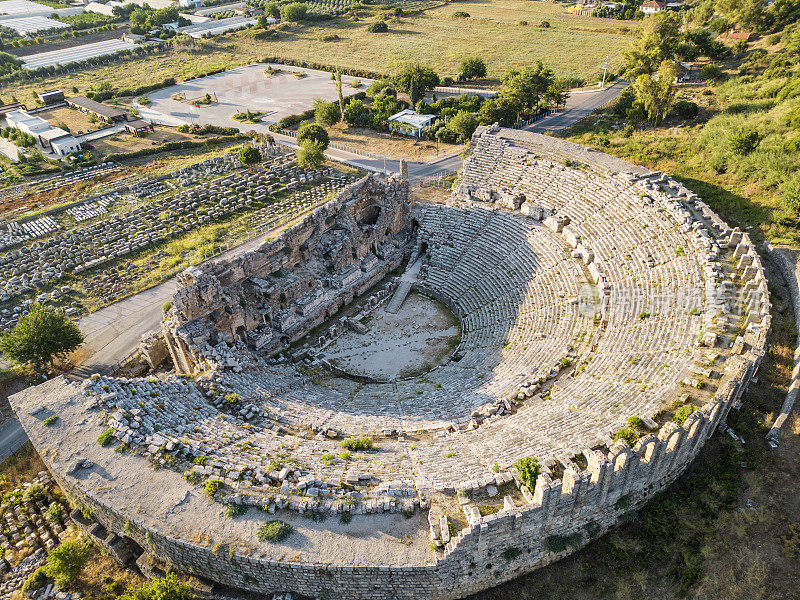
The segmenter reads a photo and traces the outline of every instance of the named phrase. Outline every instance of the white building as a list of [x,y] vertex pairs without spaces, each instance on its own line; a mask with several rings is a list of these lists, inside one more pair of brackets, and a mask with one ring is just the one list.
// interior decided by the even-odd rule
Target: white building
[[642,12],[646,15],[651,15],[664,10],[666,6],[666,4],[657,0],[650,0],[643,3],[640,8]]
[[13,127],[33,136],[46,151],[51,151],[59,156],[65,156],[73,152],[81,151],[81,143],[65,130],[52,126],[45,120],[22,110],[9,112],[6,116],[6,122],[9,127]]
[[415,137],[420,137],[422,129],[433,123],[437,115],[425,114],[419,114],[415,111],[411,109],[406,109],[388,118],[390,131],[392,131]]
[[202,6],[202,0],[179,0],[179,6],[187,8],[194,8]]

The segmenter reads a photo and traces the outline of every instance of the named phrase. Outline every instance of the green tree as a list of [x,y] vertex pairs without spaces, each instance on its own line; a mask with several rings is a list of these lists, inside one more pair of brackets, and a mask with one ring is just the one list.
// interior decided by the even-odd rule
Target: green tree
[[401,110],[401,104],[393,95],[378,95],[373,101],[370,115],[372,126],[377,129],[381,129],[387,127],[388,123],[388,118]]
[[325,159],[324,154],[324,147],[322,143],[313,139],[307,139],[299,144],[299,148],[297,161],[299,165],[303,166],[310,169],[319,169],[323,164]]
[[653,125],[659,125],[669,112],[675,97],[675,90],[673,82],[677,74],[677,69],[673,63],[665,61],[660,68],[657,75],[644,74],[637,77],[633,84],[637,102],[641,104],[647,116],[648,121]]
[[283,5],[280,10],[280,16],[282,21],[299,22],[305,20],[307,13],[307,4],[300,2],[294,2]]
[[724,15],[738,26],[747,29],[756,30],[760,30],[765,23],[765,18],[766,0],[716,0],[715,7],[718,12]]
[[77,580],[87,563],[89,549],[87,544],[76,540],[67,540],[58,546],[49,551],[46,569],[47,575],[54,578],[59,587],[63,590],[72,583]]
[[172,573],[168,573],[162,578],[156,578],[144,584],[140,587],[127,590],[120,600],[196,600],[196,596],[190,587],[182,583]]
[[481,125],[490,125],[496,122],[503,126],[509,127],[515,124],[519,112],[521,108],[515,100],[504,95],[501,95],[490,99],[483,103],[478,113],[478,119]]
[[265,5],[263,9],[265,13],[265,15],[270,16],[276,19],[280,19],[281,15],[279,7],[274,3],[270,3]]
[[337,92],[338,97],[339,111],[339,120],[344,119],[345,107],[343,94],[342,87],[342,81],[341,72],[338,68],[334,74]]
[[466,111],[461,111],[449,120],[446,127],[456,135],[456,141],[459,143],[466,143],[471,137],[478,125],[478,119],[474,113]]
[[556,107],[560,106],[566,103],[571,87],[571,82],[566,78],[560,77],[556,77],[547,89],[545,96],[549,105]]
[[252,146],[245,146],[239,150],[239,158],[243,165],[250,167],[254,166],[262,161],[262,157],[258,149]]
[[395,76],[394,81],[397,89],[408,94],[411,100],[412,105],[415,105],[424,95],[427,90],[432,89],[439,85],[440,81],[439,76],[435,73],[431,67],[417,63],[406,63]]
[[380,20],[371,24],[367,27],[367,31],[371,33],[383,33],[388,32],[388,26],[385,21]]
[[485,63],[481,57],[467,57],[462,60],[460,66],[459,75],[462,79],[467,80],[485,77],[487,73],[487,68]]
[[15,327],[0,338],[0,349],[5,357],[19,364],[32,366],[36,372],[41,372],[46,365],[50,365],[55,358],[62,357],[78,348],[83,342],[84,338],[77,325],[68,319],[63,310],[54,310],[35,303],[27,315],[21,318]]
[[315,121],[321,124],[329,127],[338,123],[341,118],[341,111],[339,103],[337,101],[329,102],[319,99],[315,99],[313,104],[314,108]]
[[537,60],[534,64],[526,66],[519,70],[511,69],[506,73],[503,79],[503,94],[513,100],[523,111],[537,109],[544,98],[547,91],[553,83],[555,79],[553,71]]
[[654,14],[644,19],[641,33],[628,50],[622,52],[627,64],[623,70],[627,76],[633,78],[643,74],[654,72],[664,60],[671,59],[677,49],[680,38],[680,31],[681,21],[678,13],[665,11]]
[[354,99],[349,102],[344,111],[343,119],[349,126],[363,126],[368,124],[370,118],[368,109],[366,107],[360,99]]
[[298,145],[302,145],[306,141],[313,141],[319,143],[323,151],[329,146],[329,136],[326,130],[321,125],[305,123],[298,129],[297,140]]

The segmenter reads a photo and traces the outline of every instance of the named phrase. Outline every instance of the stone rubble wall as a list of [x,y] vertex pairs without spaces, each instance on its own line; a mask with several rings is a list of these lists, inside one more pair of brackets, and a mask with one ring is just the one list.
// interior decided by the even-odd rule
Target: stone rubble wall
[[[215,345],[219,338],[230,344],[259,329],[267,341],[258,349],[267,354],[273,354],[304,335],[379,281],[403,262],[403,247],[408,240],[409,188],[407,183],[395,176],[386,180],[370,175],[347,187],[333,200],[319,207],[278,236],[254,250],[228,261],[188,269],[178,276],[178,286],[170,310],[162,322],[162,332],[176,371],[192,375],[210,367],[203,347]],[[259,293],[254,302],[248,282],[250,278],[272,286],[266,294]],[[263,330],[265,315],[271,316],[270,328]],[[277,322],[280,315],[285,320],[283,325]]]

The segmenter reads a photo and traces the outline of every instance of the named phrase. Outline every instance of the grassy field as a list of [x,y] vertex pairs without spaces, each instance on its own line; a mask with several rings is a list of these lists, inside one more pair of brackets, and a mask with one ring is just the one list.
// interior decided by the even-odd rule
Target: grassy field
[[[630,41],[636,23],[570,15],[561,4],[515,0],[469,0],[450,4],[415,15],[389,19],[389,34],[369,34],[365,28],[382,13],[376,7],[355,22],[342,18],[311,24],[293,25],[281,31],[276,40],[255,40],[252,31],[234,33],[207,40],[197,40],[167,50],[162,54],[33,82],[9,84],[2,97],[29,98],[33,91],[54,87],[66,89],[76,86],[81,93],[106,81],[116,89],[135,87],[172,77],[180,79],[212,70],[246,64],[266,56],[282,56],[325,64],[391,73],[402,62],[412,60],[428,63],[443,76],[455,76],[463,56],[480,54],[487,63],[490,77],[500,77],[506,69],[541,59],[554,68],[558,74],[592,78],[598,75],[606,56],[610,56],[613,70],[620,65],[619,53]],[[337,34],[340,40],[332,42],[320,42],[323,36]],[[468,12],[470,18],[453,18],[455,11]],[[544,19],[550,23],[549,29],[538,26]]]

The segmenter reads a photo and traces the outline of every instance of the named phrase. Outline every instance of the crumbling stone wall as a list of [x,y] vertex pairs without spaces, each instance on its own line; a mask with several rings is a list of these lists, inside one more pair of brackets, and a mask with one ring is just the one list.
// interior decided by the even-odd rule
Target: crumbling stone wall
[[192,375],[207,368],[210,348],[220,343],[242,342],[263,353],[275,353],[301,337],[379,281],[402,262],[410,238],[408,184],[396,176],[386,180],[372,174],[348,187],[334,200],[318,208],[277,237],[258,248],[232,260],[188,269],[178,276],[178,287],[170,310],[162,322],[162,331],[176,371]]

